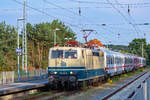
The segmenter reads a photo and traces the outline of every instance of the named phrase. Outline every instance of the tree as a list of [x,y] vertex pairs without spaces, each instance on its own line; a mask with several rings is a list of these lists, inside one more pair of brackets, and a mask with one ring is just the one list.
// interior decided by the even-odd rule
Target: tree
[[[72,41],[76,39],[74,32],[68,27],[63,24],[63,22],[56,20],[55,20],[51,23],[47,22],[33,25],[29,23],[27,23],[27,31],[28,45],[27,43],[28,51],[28,67],[43,68],[47,68],[48,66],[48,54],[49,48],[53,46],[54,42],[54,33],[56,28],[59,28],[60,30],[56,32],[57,36],[57,43],[61,45],[65,45],[64,44],[67,40],[64,39],[67,38],[72,38]],[[1,22],[0,25],[0,71],[15,70],[17,69],[17,53],[15,52],[17,45],[16,36],[17,38],[17,33],[15,27],[8,25],[7,26],[5,22]],[[20,34],[20,42],[21,40],[22,38],[22,34]],[[20,43],[20,47],[22,47],[21,43]],[[20,61],[21,63],[21,58]]]
[[145,39],[134,39],[130,44],[129,42],[129,47],[128,45],[129,51],[130,53],[135,54],[139,56],[142,56],[142,44],[143,46],[144,56],[146,56],[147,55],[145,51],[146,49],[147,44]]
[[64,44],[67,40],[64,39],[67,38],[72,38],[72,40],[74,40],[76,39],[75,35],[71,29],[63,24],[61,21],[55,20],[51,23],[47,23],[49,22],[43,23],[32,25],[29,23],[27,25],[28,42],[28,51],[29,49],[28,53],[30,61],[29,64],[31,66],[35,66],[37,68],[47,68],[48,64],[48,51],[49,51],[48,49],[53,46],[54,42],[53,43],[54,39],[54,33],[56,28],[59,28],[59,31],[56,32],[57,43],[61,45],[65,45]]
[[146,39],[134,39],[131,43],[130,42],[128,47],[129,49],[129,53],[135,54],[136,55],[142,57],[142,44],[143,46],[143,58],[144,56],[147,60],[147,64],[149,62],[148,59],[150,56],[149,54],[148,56],[149,51],[148,53],[149,49],[149,46],[147,46]]
[[15,47],[16,49],[16,34],[17,36],[15,28],[9,25],[5,25],[7,24],[5,22],[1,22],[0,25],[0,70],[7,69],[5,70],[9,70],[13,69],[13,65],[15,68],[16,62],[13,61],[16,59]]
[[147,65],[150,65],[150,44],[148,44],[146,49],[147,55],[148,56],[146,60],[147,60]]

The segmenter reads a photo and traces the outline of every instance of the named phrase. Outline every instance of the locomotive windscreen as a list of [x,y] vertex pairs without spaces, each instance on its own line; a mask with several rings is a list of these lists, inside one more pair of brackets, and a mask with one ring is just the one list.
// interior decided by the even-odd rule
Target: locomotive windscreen
[[77,57],[77,50],[68,50],[70,51],[65,51],[65,58],[69,58],[76,59]]
[[77,50],[52,50],[52,52],[51,56],[52,54],[51,58],[55,58],[53,59],[58,58],[72,59],[77,59]]
[[62,58],[63,56],[63,50],[52,50],[52,58]]

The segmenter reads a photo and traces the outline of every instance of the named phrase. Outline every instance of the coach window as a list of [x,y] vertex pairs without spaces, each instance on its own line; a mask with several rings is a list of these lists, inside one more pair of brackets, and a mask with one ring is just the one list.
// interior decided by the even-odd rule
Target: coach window
[[106,62],[108,66],[108,56],[106,56]]
[[119,56],[119,64],[121,64],[121,58]]
[[113,64],[114,58],[113,60],[113,56],[111,56],[111,64]]
[[114,64],[115,59],[112,55],[112,64]]
[[110,55],[110,64],[112,64],[112,57]]
[[119,64],[119,57],[117,57],[117,64]]
[[116,57],[115,62],[117,65],[119,62],[119,61],[118,57]]
[[125,58],[125,64],[127,64],[127,58]]
[[108,66],[110,63],[110,57],[108,56],[106,56]]
[[111,56],[109,56],[109,64],[111,64]]
[[107,63],[108,65],[111,64],[111,60],[110,56],[107,56]]
[[120,65],[122,63],[122,59],[120,57],[120,63],[119,61]]
[[110,60],[110,56],[108,56],[108,64],[110,64],[111,58]]

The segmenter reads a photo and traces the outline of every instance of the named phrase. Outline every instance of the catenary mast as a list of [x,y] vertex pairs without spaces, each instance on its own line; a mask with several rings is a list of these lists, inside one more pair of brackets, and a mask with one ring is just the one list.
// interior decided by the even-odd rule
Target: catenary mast
[[24,22],[23,20],[23,29],[22,42],[22,67],[24,71],[25,69],[26,73],[28,72],[27,68],[28,70],[27,65],[27,39],[26,26],[26,0],[24,0],[24,4],[23,13]]

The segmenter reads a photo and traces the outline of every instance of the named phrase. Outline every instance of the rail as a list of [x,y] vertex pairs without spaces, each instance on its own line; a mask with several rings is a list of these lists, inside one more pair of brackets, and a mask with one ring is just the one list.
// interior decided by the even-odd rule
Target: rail
[[[150,84],[150,70],[149,70],[145,72],[144,72],[140,75],[138,76],[134,79],[124,85],[118,89],[112,92],[103,98],[102,100],[121,100],[119,99],[124,100],[150,100],[150,97],[150,96],[146,94],[150,92],[150,86],[147,84]],[[149,86],[149,90],[148,88]],[[147,99],[148,97],[149,99]]]

